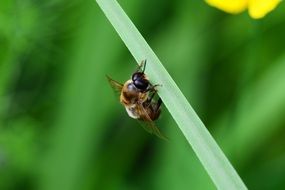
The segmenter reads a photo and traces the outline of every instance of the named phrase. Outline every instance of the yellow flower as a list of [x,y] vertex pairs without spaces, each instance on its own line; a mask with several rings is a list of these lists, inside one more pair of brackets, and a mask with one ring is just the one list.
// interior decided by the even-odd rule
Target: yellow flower
[[224,11],[229,13],[236,14],[248,9],[249,13],[249,14],[252,18],[257,19],[264,17],[265,15],[271,11],[276,8],[276,6],[282,1],[280,0],[206,0],[207,3],[212,6],[220,9]]

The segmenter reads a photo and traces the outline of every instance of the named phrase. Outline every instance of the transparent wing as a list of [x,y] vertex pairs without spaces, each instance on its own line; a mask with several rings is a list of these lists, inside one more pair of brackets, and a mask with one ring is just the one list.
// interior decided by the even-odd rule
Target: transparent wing
[[120,83],[114,80],[107,75],[106,76],[111,87],[114,89],[115,93],[120,94],[123,87],[123,84]]
[[141,126],[148,132],[157,136],[162,139],[167,140],[168,140],[168,138],[164,136],[156,126],[154,122],[151,119],[148,114],[146,110],[143,106],[142,104],[138,104],[137,107],[137,111],[141,117],[140,118],[142,122],[140,122]]

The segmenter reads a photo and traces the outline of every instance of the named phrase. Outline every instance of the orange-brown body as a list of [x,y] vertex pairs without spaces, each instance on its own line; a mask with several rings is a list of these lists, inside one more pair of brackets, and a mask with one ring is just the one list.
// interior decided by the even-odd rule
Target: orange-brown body
[[160,116],[160,107],[163,101],[159,98],[158,100],[154,100],[154,96],[158,93],[155,87],[160,85],[152,85],[144,73],[146,61],[144,60],[140,65],[135,73],[132,74],[131,79],[122,84],[114,80],[107,76],[108,80],[110,84],[116,91],[120,93],[120,102],[125,108],[127,112],[130,117],[135,119],[142,120],[145,124],[142,125],[148,132],[156,134],[160,138],[166,139],[160,132],[153,122]]
[[136,88],[133,84],[131,80],[127,80],[123,86],[120,96],[120,102],[125,106],[129,106],[138,103],[142,103],[146,101],[148,97],[148,92],[142,92]]
[[[149,97],[149,92],[142,92],[134,86],[132,80],[127,80],[124,84],[121,91],[120,97],[120,101],[124,106],[129,116],[135,119],[148,120],[152,119],[152,121],[156,120],[159,116],[160,115],[160,111],[157,106],[157,104],[155,104],[148,99]],[[141,113],[144,112],[146,113]]]

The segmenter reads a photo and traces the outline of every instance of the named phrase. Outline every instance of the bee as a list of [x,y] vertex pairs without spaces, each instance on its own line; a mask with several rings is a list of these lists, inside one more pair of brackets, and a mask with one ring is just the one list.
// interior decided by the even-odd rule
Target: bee
[[163,139],[167,139],[159,130],[153,122],[158,119],[160,115],[161,111],[160,106],[161,108],[162,101],[159,97],[157,101],[153,99],[157,92],[156,87],[161,85],[152,85],[147,77],[144,72],[146,65],[146,60],[143,60],[140,64],[136,71],[132,74],[131,78],[123,84],[114,80],[108,76],[107,77],[108,81],[113,89],[118,92],[119,92],[120,96],[120,100],[121,104],[125,107],[126,111],[131,118],[139,120],[143,122],[142,125],[144,129],[150,133],[155,135]]

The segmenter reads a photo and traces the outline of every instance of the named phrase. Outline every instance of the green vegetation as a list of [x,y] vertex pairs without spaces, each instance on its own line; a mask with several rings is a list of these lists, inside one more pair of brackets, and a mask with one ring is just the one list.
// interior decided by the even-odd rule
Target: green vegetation
[[[0,15],[0,189],[127,189],[215,189],[215,186],[171,116],[165,88],[161,88],[161,95],[167,107],[163,107],[163,113],[157,124],[161,131],[171,139],[169,143],[145,132],[137,122],[128,117],[111,90],[105,78],[106,73],[121,82],[127,80],[135,67],[135,61],[94,0],[82,1],[73,0],[69,1],[59,0],[37,2],[32,0],[20,1],[1,0]],[[285,186],[284,129],[285,98],[284,81],[285,48],[282,42],[285,30],[284,3],[262,20],[251,20],[246,13],[234,16],[223,13],[210,7],[202,1],[131,1],[119,0],[120,4],[153,49],[173,79],[204,123],[249,189],[281,189]],[[155,74],[160,67],[150,55],[147,71],[152,81],[160,83],[161,78]],[[144,59],[144,52],[140,52],[135,59]]]
[[154,82],[154,84],[161,84],[162,86],[158,92],[168,110],[178,125],[191,146],[192,146],[195,152],[210,176],[214,182],[218,189],[247,189],[240,178],[207,130],[204,125],[191,106],[190,106],[185,97],[160,62],[158,58],[133,24],[115,0],[97,0],[99,5],[130,51],[137,60],[137,61],[147,59],[148,61],[148,66],[146,72]]

